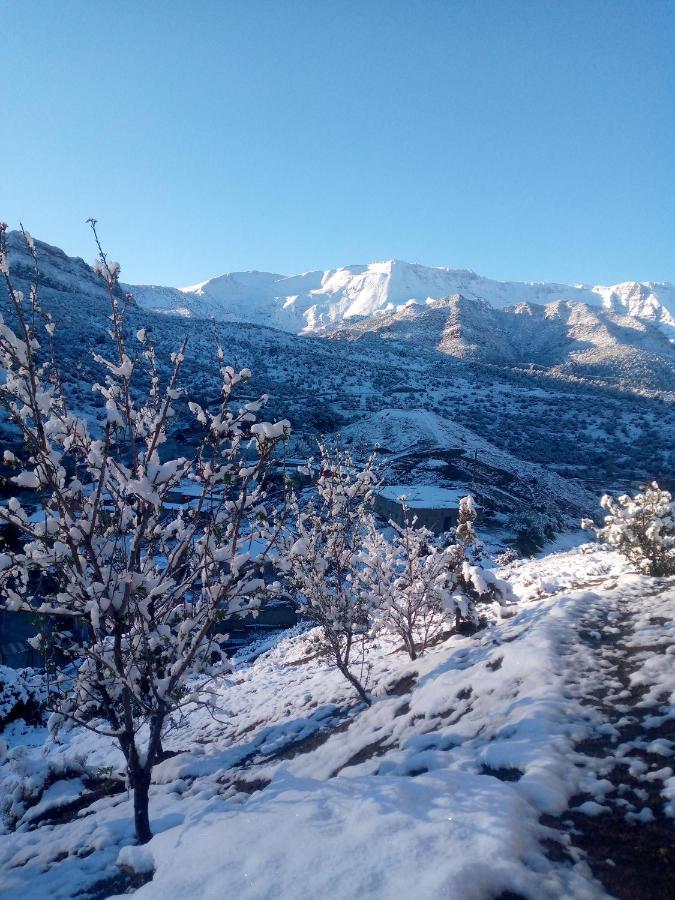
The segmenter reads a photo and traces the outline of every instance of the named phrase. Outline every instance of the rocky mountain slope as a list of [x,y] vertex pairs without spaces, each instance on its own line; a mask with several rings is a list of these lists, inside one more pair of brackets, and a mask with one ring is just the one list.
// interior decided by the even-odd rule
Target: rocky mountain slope
[[[394,430],[404,452],[386,460],[393,481],[444,486],[459,467],[437,463],[460,431],[466,437],[462,478],[476,492],[495,493],[494,468],[517,473],[505,499],[510,524],[522,528],[520,511],[537,501],[536,527],[555,527],[590,511],[595,497],[608,488],[624,489],[647,478],[667,481],[675,470],[675,405],[665,400],[671,370],[657,368],[649,354],[667,345],[651,327],[595,307],[584,307],[590,326],[569,304],[559,303],[560,317],[549,322],[557,337],[549,342],[536,317],[542,312],[517,313],[498,310],[467,299],[456,304],[440,301],[352,325],[354,329],[391,328],[393,340],[333,340],[238,322],[218,322],[217,329],[231,365],[250,368],[254,376],[240,395],[242,400],[268,393],[270,418],[289,418],[294,426],[288,455],[305,458],[315,452],[317,435],[336,435],[362,443],[377,433],[377,442],[387,448]],[[57,248],[36,240],[41,273],[41,295],[54,316],[60,368],[74,407],[92,417],[101,401],[90,387],[104,375],[92,354],[108,347],[109,302],[100,279],[83,260],[70,258]],[[130,336],[145,325],[156,344],[161,365],[187,333],[189,339],[183,374],[192,397],[206,401],[218,394],[213,327],[207,319],[160,314],[130,302],[127,309]],[[597,344],[583,342],[583,328],[612,334],[623,327],[630,339],[626,366],[611,342],[602,368],[569,363],[569,347],[597,353]],[[28,293],[33,265],[16,235],[10,237],[10,261],[16,286]],[[508,466],[486,462],[486,445],[512,460]],[[178,423],[180,440],[190,442],[189,424]],[[424,457],[427,434],[442,435]],[[9,442],[14,438],[0,420],[0,441]],[[460,306],[458,331],[452,323],[452,308]],[[545,371],[531,364],[538,357],[550,366]],[[0,312],[8,313],[7,298],[0,294]],[[524,323],[520,333],[502,323]],[[410,329],[411,340],[396,330]]]
[[356,339],[371,337],[410,342],[456,357],[502,366],[525,368],[535,367],[557,374],[589,378],[600,378],[613,382],[658,384],[669,390],[675,389],[675,345],[651,322],[626,314],[576,301],[556,300],[544,306],[527,302],[512,307],[496,308],[485,301],[457,295],[421,304],[410,302],[392,312],[354,322],[347,321],[329,331],[333,339]]

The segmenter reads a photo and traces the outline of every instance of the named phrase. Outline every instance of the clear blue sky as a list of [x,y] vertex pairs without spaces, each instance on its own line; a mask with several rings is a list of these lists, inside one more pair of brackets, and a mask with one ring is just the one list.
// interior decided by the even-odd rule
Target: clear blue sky
[[465,267],[500,278],[601,282],[635,279],[675,280],[675,3],[670,0],[306,0],[194,0],[86,0],[0,0],[0,135],[0,217],[16,227],[20,218],[35,236],[92,260],[94,252],[84,219],[96,215],[108,251],[121,261],[126,281],[185,285],[227,271],[256,268],[287,273],[394,257],[434,265]]

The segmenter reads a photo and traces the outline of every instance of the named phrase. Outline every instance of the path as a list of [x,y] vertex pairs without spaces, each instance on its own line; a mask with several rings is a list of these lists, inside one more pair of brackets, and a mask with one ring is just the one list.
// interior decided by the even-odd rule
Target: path
[[585,705],[597,723],[593,737],[577,742],[575,764],[589,776],[589,790],[572,798],[569,811],[559,818],[545,821],[570,835],[572,846],[581,851],[593,874],[611,896],[625,900],[671,900],[675,895],[675,712],[672,703],[675,686],[675,587],[672,582],[642,580],[619,590],[588,595],[588,605],[580,621],[579,644],[568,646],[564,660],[569,664],[569,691]]

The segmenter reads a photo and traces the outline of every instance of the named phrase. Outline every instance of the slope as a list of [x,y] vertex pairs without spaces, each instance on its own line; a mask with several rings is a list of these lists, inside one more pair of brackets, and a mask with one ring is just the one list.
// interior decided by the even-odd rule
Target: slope
[[[215,719],[195,708],[166,740],[171,756],[156,769],[150,796],[155,838],[143,849],[132,846],[130,801],[120,781],[120,757],[109,739],[74,730],[51,742],[45,729],[13,723],[3,735],[10,749],[0,760],[0,783],[14,826],[4,834],[0,854],[0,890],[5,898],[103,896],[135,889],[139,898],[220,897],[224,888],[243,900],[315,896],[385,898],[410,895],[426,900],[440,896],[485,900],[514,895],[531,900],[599,900],[610,895],[632,900],[669,896],[672,885],[673,756],[675,752],[675,687],[668,662],[672,655],[675,582],[637,578],[615,554],[590,547],[514,565],[507,573],[521,600],[502,617],[490,609],[488,626],[473,637],[451,634],[413,663],[390,638],[377,638],[369,652],[372,708],[355,703],[346,682],[312,651],[311,632],[288,634],[235,661],[235,671],[214,688],[223,713]],[[600,844],[602,858],[584,842],[591,828],[608,839]],[[625,664],[630,689],[615,676],[618,664]]]
[[497,310],[484,300],[471,299],[455,293],[452,297],[421,303],[410,302],[392,312],[356,322],[344,322],[328,331],[329,338],[340,340],[354,340],[370,337],[401,341],[437,350],[452,356],[500,366],[523,368],[535,367],[559,375],[590,379],[601,379],[611,384],[631,383],[653,388],[675,389],[675,345],[651,322],[575,301],[559,300],[543,306],[527,302]]

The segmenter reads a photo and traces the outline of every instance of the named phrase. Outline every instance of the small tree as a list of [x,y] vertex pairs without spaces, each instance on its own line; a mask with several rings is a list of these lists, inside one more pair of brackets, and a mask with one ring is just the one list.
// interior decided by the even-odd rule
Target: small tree
[[660,489],[656,482],[651,482],[633,497],[626,495],[615,498],[605,494],[601,500],[601,506],[609,512],[604,518],[604,526],[598,529],[590,519],[583,520],[582,526],[594,531],[598,539],[615,548],[632,562],[639,572],[653,576],[666,576],[675,574],[675,505],[669,492]]
[[[24,534],[24,546],[0,552],[0,585],[5,610],[26,610],[63,623],[83,623],[84,641],[62,631],[58,651],[75,665],[67,674],[61,671],[49,692],[53,726],[68,721],[117,740],[126,761],[128,782],[134,793],[134,818],[138,842],[151,839],[148,806],[151,771],[162,755],[162,736],[174,712],[198,696],[189,690],[190,675],[214,676],[228,667],[213,625],[224,616],[257,606],[265,586],[251,550],[265,516],[265,474],[276,443],[287,433],[288,423],[256,423],[256,413],[266,398],[233,410],[231,390],[251,373],[224,366],[222,348],[215,349],[222,382],[222,400],[213,412],[189,401],[179,383],[186,341],[172,357],[165,382],[160,378],[153,346],[142,328],[132,340],[127,336],[118,281],[119,267],[103,254],[91,221],[99,252],[96,268],[107,286],[111,307],[112,358],[95,357],[107,372],[104,383],[93,387],[104,399],[103,419],[93,433],[87,421],[71,412],[61,383],[52,344],[56,326],[39,302],[39,269],[33,240],[23,233],[36,268],[30,299],[13,287],[5,243],[5,226],[0,231],[0,267],[7,289],[13,322],[0,321],[0,398],[23,441],[24,451],[5,451],[3,460],[19,470],[11,480],[19,488],[34,490],[41,514],[30,517],[17,497],[0,509],[0,516]],[[178,404],[185,404],[202,434],[192,455],[163,460],[161,453]],[[170,494],[184,481],[192,482],[194,501],[188,508],[175,508]],[[144,368],[148,388],[138,388],[138,374]],[[43,353],[42,340],[46,338],[52,353]],[[257,451],[246,459],[247,446]]]
[[448,616],[454,615],[456,629],[464,622],[478,623],[476,600],[500,599],[507,590],[506,585],[474,563],[480,547],[475,531],[476,510],[473,497],[461,498],[455,535],[457,541],[440,548],[428,528],[416,527],[416,520],[403,502],[404,526],[391,522],[392,536],[390,541],[377,528],[373,520],[369,520],[360,576],[365,588],[376,596],[378,622],[401,638],[410,657],[414,659],[439,637],[447,626]]
[[448,611],[456,608],[453,596],[454,575],[464,558],[464,551],[459,543],[443,550],[435,546],[433,534],[426,528],[416,528],[416,519],[410,517],[408,508],[404,505],[404,526],[391,522],[392,536],[389,541],[370,518],[367,524],[367,532],[360,576],[364,589],[372,593],[376,600],[378,623],[401,638],[411,660],[425,650],[442,631],[446,624]]
[[364,643],[373,626],[374,598],[358,577],[369,504],[375,479],[373,456],[363,468],[356,467],[349,453],[330,449],[321,442],[316,465],[312,460],[305,471],[313,478],[314,496],[302,509],[295,500],[294,532],[292,537],[286,539],[286,557],[279,562],[296,594],[296,599],[304,616],[320,628],[322,649],[353,687],[364,702],[371,704],[361,676],[355,675],[354,660],[359,655],[363,669]]
[[515,596],[509,583],[495,575],[494,571],[484,568],[480,561],[485,550],[477,535],[475,528],[477,513],[476,505],[472,496],[468,495],[460,500],[455,537],[463,549],[464,558],[457,576],[457,583],[469,602],[469,615],[463,615],[459,605],[456,609],[456,626],[460,627],[462,616],[478,624],[479,618],[476,603],[497,602],[502,606],[515,601]]
[[475,530],[475,524],[477,517],[477,512],[474,499],[470,494],[460,499],[455,534],[457,541],[462,547],[465,553],[471,548],[474,556],[478,555],[482,549]]

